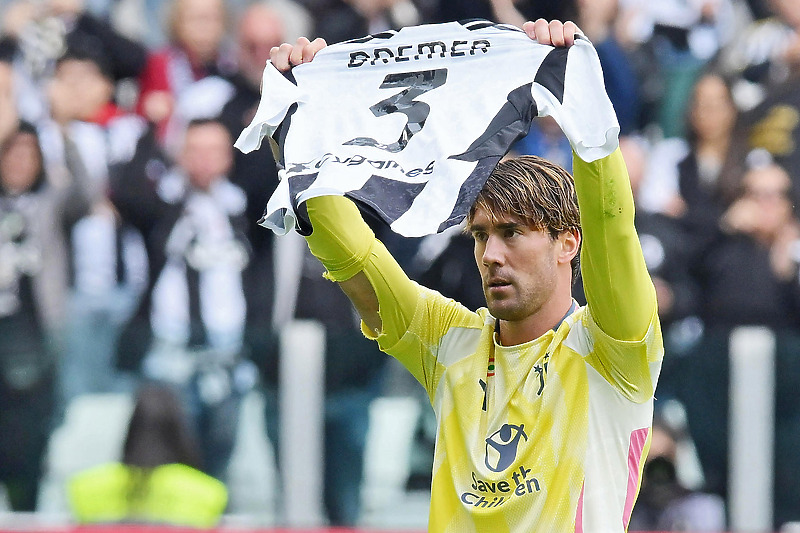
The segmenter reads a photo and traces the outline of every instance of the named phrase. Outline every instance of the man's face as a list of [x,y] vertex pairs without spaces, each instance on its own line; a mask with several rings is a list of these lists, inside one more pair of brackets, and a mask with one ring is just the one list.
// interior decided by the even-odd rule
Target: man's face
[[180,158],[180,162],[188,176],[192,186],[205,191],[219,178],[224,176],[230,171],[232,163],[232,143],[227,129],[219,123],[209,123],[189,127],[186,133],[185,142]]
[[753,211],[757,214],[755,228],[756,232],[764,237],[771,238],[778,234],[781,229],[792,220],[792,185],[791,178],[780,168],[774,165],[751,170],[743,177],[744,193],[744,200],[753,203]]
[[182,0],[179,6],[175,26],[176,35],[181,45],[185,47],[194,60],[203,63],[213,61],[218,53],[220,45],[225,36],[225,4],[219,0]]
[[93,119],[103,106],[111,101],[114,90],[113,83],[104,76],[97,64],[89,60],[68,59],[62,62],[57,68],[50,87],[51,104],[67,115],[70,119],[89,121]]
[[256,89],[260,84],[263,71],[270,57],[271,48],[280,45],[284,40],[284,32],[282,20],[267,7],[262,5],[252,5],[243,19],[239,29],[239,69]]
[[470,225],[470,231],[474,239],[474,254],[481,277],[488,309],[495,318],[508,321],[522,320],[538,312],[554,293],[557,286],[557,271],[559,252],[561,248],[559,239],[553,239],[547,231],[532,229],[515,216],[501,214],[492,219],[483,207],[478,207]]

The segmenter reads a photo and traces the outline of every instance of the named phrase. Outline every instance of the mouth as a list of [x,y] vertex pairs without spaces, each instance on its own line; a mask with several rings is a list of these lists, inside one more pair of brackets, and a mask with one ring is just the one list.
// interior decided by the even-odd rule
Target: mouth
[[487,281],[486,285],[488,290],[492,292],[499,291],[503,289],[511,286],[511,282],[505,279],[501,278],[492,278]]

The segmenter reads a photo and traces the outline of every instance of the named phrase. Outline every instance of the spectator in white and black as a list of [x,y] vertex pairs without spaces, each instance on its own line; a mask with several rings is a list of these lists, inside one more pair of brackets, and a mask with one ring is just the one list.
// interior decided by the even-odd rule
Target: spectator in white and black
[[6,57],[13,62],[17,75],[18,95],[18,107],[23,118],[36,123],[47,115],[47,98],[45,92],[45,85],[52,72],[56,61],[66,48],[77,46],[91,49],[107,58],[109,73],[115,84],[125,79],[136,78],[144,67],[147,51],[143,45],[121,34],[109,23],[93,16],[85,10],[83,0],[47,0],[38,4],[27,0],[17,0],[6,9],[3,24],[0,57]]
[[800,72],[800,4],[794,0],[764,0],[770,11],[771,17],[756,20],[741,32],[741,36],[723,53],[722,64],[728,73],[739,78],[736,87],[737,102],[744,109],[754,108],[776,86],[795,81]]
[[61,338],[65,320],[64,302],[67,289],[67,259],[65,230],[90,207],[85,174],[74,146],[67,144],[65,162],[59,173],[47,174],[36,130],[31,124],[18,122],[10,94],[0,91],[0,230],[0,414],[0,482],[5,485],[10,505],[14,511],[35,511],[43,458],[53,421],[56,360],[63,356]]
[[177,164],[167,171],[151,136],[148,143],[139,143],[140,152],[130,163],[121,167],[112,182],[112,200],[124,219],[137,227],[144,237],[149,261],[149,284],[135,316],[125,329],[118,345],[118,364],[124,368],[141,372],[144,378],[169,383],[178,390],[197,432],[203,453],[203,470],[214,477],[223,478],[235,443],[241,397],[254,385],[255,371],[242,355],[246,312],[243,272],[251,258],[251,249],[247,239],[246,198],[245,192],[227,179],[233,163],[232,139],[224,124],[212,119],[197,119],[188,125]]
[[[269,373],[276,368],[276,340],[273,323],[274,268],[273,253],[274,234],[257,224],[271,195],[278,183],[277,169],[271,150],[265,148],[245,154],[236,149],[234,156],[234,165],[229,177],[231,182],[242,188],[248,197],[246,213],[248,236],[253,248],[253,259],[244,271],[248,309],[246,339],[252,357],[265,372],[269,366]],[[260,86],[264,68],[270,56],[270,49],[286,41],[284,20],[278,12],[265,3],[253,3],[245,10],[239,20],[237,35],[237,49],[238,67],[236,73],[230,80],[233,86],[232,95],[220,112],[220,119],[228,129],[232,138],[236,138],[251,121],[260,100]]]
[[113,102],[114,84],[109,61],[97,48],[72,46],[57,60],[53,78],[48,86],[52,118],[41,125],[47,164],[53,166],[62,165],[67,141],[74,143],[88,172],[92,197],[92,210],[72,227],[69,236],[70,268],[69,318],[66,334],[67,357],[63,358],[59,383],[63,406],[76,396],[86,393],[129,390],[131,378],[114,373],[113,360],[116,336],[133,311],[144,287],[146,276],[146,259],[141,237],[131,226],[123,224],[107,197],[111,168],[131,160],[140,138],[147,132],[147,123],[139,116],[123,111]]

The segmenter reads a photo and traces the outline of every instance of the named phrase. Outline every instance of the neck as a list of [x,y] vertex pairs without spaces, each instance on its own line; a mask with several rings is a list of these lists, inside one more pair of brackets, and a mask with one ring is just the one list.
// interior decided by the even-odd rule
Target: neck
[[573,301],[570,293],[566,292],[557,297],[553,297],[545,303],[539,311],[521,320],[499,320],[499,343],[504,346],[512,346],[522,344],[538,338],[557,326],[569,311]]

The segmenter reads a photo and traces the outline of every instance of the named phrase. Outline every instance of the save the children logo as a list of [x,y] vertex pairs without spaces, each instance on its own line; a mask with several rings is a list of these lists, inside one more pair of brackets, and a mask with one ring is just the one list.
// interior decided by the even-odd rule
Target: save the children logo
[[[488,479],[473,471],[471,475],[471,481],[466,491],[461,493],[460,498],[463,504],[476,508],[483,509],[496,508],[503,505],[513,497],[521,497],[538,492],[542,489],[539,479],[532,474],[532,469],[520,464],[512,470],[501,479],[494,478]],[[485,465],[490,471],[497,473],[503,472],[509,468],[516,460],[519,447],[522,441],[528,439],[524,429],[524,425],[503,424],[501,428],[485,439],[486,444]]]
[[517,425],[505,424],[502,427],[486,439],[486,445],[485,464],[488,469],[494,472],[501,472],[508,468],[516,460],[517,451],[520,441],[523,437],[527,442],[527,436],[524,431],[524,424]]

